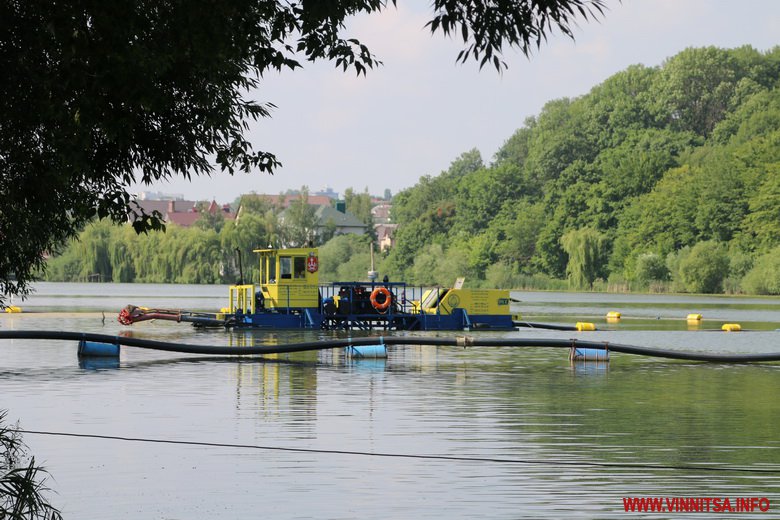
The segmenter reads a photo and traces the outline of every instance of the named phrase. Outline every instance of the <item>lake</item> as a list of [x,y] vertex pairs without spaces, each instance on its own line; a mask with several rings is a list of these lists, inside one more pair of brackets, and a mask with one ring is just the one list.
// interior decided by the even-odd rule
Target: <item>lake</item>
[[[610,363],[570,363],[564,349],[427,347],[414,344],[415,335],[454,336],[458,333],[408,333],[409,345],[390,347],[387,360],[353,360],[339,350],[249,358],[205,357],[123,348],[119,363],[79,365],[76,342],[0,340],[0,407],[25,430],[49,433],[23,435],[32,455],[50,471],[51,502],[69,519],[330,518],[334,519],[479,518],[658,518],[680,514],[625,512],[624,498],[659,497],[679,506],[681,497],[729,499],[732,508],[745,497],[767,498],[770,512],[739,513],[739,518],[780,516],[780,363],[730,365],[664,360],[612,353]],[[526,321],[558,323],[595,322],[597,332],[565,332],[534,329],[470,333],[493,337],[577,338],[691,351],[756,353],[780,351],[780,298],[533,292],[513,292],[513,309]],[[82,331],[212,345],[271,344],[339,337],[337,332],[305,331],[290,332],[199,330],[184,324],[155,321],[121,327],[115,316],[125,304],[213,311],[226,305],[227,286],[41,283],[28,301],[15,301],[25,313],[0,315],[0,329]],[[703,323],[690,327],[684,318],[691,313],[703,314]],[[741,323],[743,332],[720,332],[722,323]],[[605,321],[607,311],[622,312],[619,324]]]

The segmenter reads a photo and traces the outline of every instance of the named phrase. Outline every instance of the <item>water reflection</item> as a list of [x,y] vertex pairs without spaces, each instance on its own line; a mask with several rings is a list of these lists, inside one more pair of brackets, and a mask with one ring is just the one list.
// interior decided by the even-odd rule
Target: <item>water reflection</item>
[[609,369],[609,361],[588,361],[570,360],[570,365],[572,372],[575,376],[594,377],[606,377]]
[[119,369],[120,363],[118,358],[109,358],[87,357],[80,357],[78,360],[79,368],[87,370],[96,370]]
[[[410,345],[389,347],[387,360],[353,360],[342,349],[260,357],[202,357],[123,348],[118,369],[79,369],[75,343],[6,341],[0,344],[0,387],[4,407],[28,429],[106,434],[266,447],[330,450],[337,453],[305,453],[268,449],[205,447],[25,436],[34,454],[53,473],[54,502],[71,518],[130,519],[140,517],[204,519],[266,516],[292,518],[534,518],[543,517],[622,518],[622,496],[765,496],[780,505],[780,401],[776,399],[780,364],[726,365],[651,359],[611,353],[609,363],[569,363],[567,349],[430,347],[413,344],[416,334],[407,334]],[[583,333],[533,330],[492,334],[547,338],[577,338],[677,349],[722,352],[766,352],[779,350],[775,330],[731,334],[688,329],[682,320],[624,319],[611,330]],[[190,343],[243,346],[336,338],[339,333],[199,330],[173,323],[148,323],[126,330],[96,314],[73,314],[58,317],[55,328],[114,334],[129,330],[133,336]],[[54,329],[50,315],[0,317],[0,327]],[[616,301],[566,295],[592,316],[601,316]],[[475,460],[440,460],[338,454],[343,450],[387,454],[453,456]],[[772,474],[739,473],[740,468],[771,470]],[[779,313],[769,308],[770,322],[780,322]],[[664,302],[648,297],[648,310]],[[566,322],[569,316],[558,313],[549,318]],[[689,304],[664,295],[670,304]]]

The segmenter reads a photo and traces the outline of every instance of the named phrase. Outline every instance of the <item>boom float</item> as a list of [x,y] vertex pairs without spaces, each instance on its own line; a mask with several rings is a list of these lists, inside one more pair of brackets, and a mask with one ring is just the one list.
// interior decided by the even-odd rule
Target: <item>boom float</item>
[[313,351],[347,347],[381,345],[409,345],[475,347],[559,348],[568,349],[590,349],[603,352],[602,357],[606,360],[606,352],[613,352],[670,359],[720,363],[755,363],[780,361],[780,352],[739,354],[729,353],[690,352],[605,342],[587,341],[575,339],[531,338],[512,337],[490,338],[463,336],[451,337],[397,336],[378,336],[343,338],[286,344],[254,345],[245,347],[174,343],[123,336],[81,332],[33,330],[0,330],[0,340],[9,339],[75,340],[81,342],[98,342],[107,345],[119,345],[171,352],[217,356],[251,356]]
[[228,306],[216,314],[173,309],[153,309],[129,305],[120,312],[117,320],[124,325],[146,320],[157,319],[192,323],[197,326],[247,327],[268,329],[385,330],[460,330],[483,329],[506,330],[513,328],[508,290],[481,289],[463,289],[461,279],[451,288],[420,289],[396,282],[341,282],[320,286],[318,250],[314,248],[266,249],[255,250],[259,255],[259,279],[257,284],[230,285]]

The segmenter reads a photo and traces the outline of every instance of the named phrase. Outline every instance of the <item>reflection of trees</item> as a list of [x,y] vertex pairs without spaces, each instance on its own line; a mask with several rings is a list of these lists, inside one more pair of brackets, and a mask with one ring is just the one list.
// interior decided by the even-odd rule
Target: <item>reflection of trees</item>
[[[776,441],[777,420],[780,415],[780,405],[769,397],[776,388],[776,373],[767,367],[742,367],[725,369],[716,365],[664,363],[647,360],[623,361],[613,359],[608,378],[574,371],[566,378],[550,373],[550,369],[521,376],[521,384],[510,383],[504,378],[498,380],[496,390],[521,409],[531,403],[536,413],[522,417],[522,422],[510,421],[503,423],[511,431],[536,430],[563,451],[573,450],[606,461],[674,464],[711,463],[746,465],[775,462],[780,464],[780,453],[752,448],[770,446]],[[551,440],[546,431],[555,431]]]
[[[594,460],[598,462],[680,465],[705,464],[753,466],[758,463],[780,465],[780,453],[776,448],[780,404],[773,397],[778,386],[774,366],[723,366],[712,364],[689,364],[613,355],[609,368],[586,365],[569,366],[565,350],[545,351],[538,349],[475,349],[438,348],[435,362],[408,354],[403,357],[413,372],[415,359],[420,362],[419,371],[435,366],[434,372],[424,374],[422,397],[439,400],[436,408],[447,407],[450,421],[476,425],[466,433],[482,442],[501,443],[503,455],[510,457],[513,450],[535,458],[544,457]],[[402,377],[402,369],[393,366],[394,356],[389,366]],[[486,427],[501,433],[485,435]]]

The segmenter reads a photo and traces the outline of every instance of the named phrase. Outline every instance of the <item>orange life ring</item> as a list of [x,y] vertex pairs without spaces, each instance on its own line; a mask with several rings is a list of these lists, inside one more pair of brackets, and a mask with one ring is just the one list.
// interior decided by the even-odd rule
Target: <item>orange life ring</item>
[[[392,294],[387,288],[383,287],[378,287],[373,290],[370,296],[370,300],[371,304],[376,310],[380,312],[386,310],[390,306],[392,299]],[[384,295],[384,299],[381,303],[377,301],[377,298],[380,294]]]

